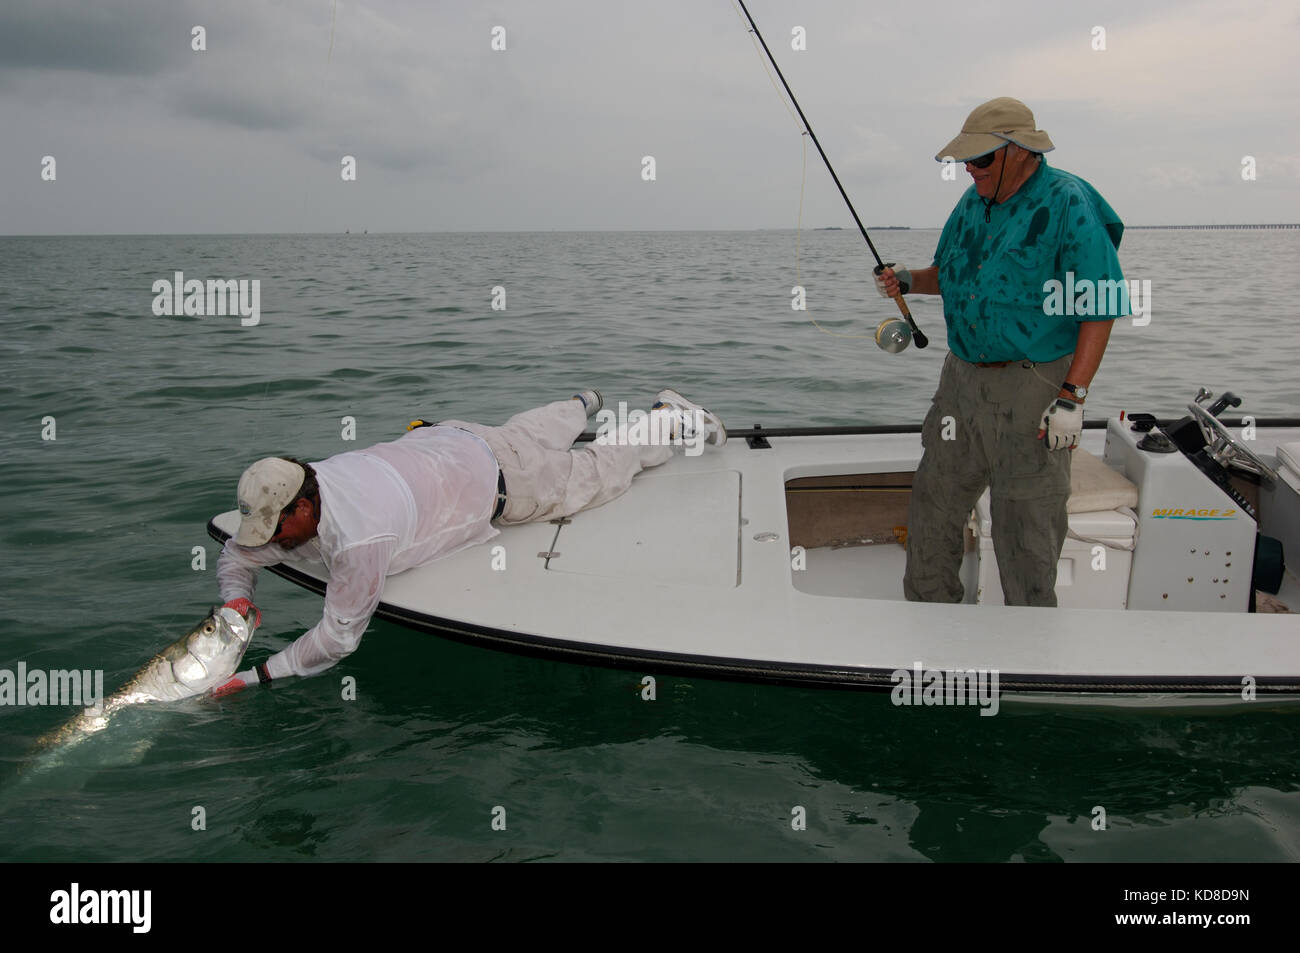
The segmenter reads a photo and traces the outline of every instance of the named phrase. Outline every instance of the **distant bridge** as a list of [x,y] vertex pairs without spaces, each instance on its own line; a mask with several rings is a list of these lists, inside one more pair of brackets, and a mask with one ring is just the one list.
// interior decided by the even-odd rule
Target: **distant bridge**
[[1300,228],[1300,223],[1292,223],[1290,224],[1210,224],[1174,225],[1126,226],[1126,229],[1141,230],[1168,229],[1184,229],[1203,230],[1226,229],[1295,229]]

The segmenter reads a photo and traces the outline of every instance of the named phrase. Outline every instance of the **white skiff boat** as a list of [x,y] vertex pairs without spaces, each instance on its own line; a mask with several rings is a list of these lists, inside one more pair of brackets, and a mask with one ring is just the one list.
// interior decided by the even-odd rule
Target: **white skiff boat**
[[[917,428],[840,428],[740,432],[723,449],[674,459],[639,476],[625,497],[569,520],[512,527],[478,548],[388,578],[377,616],[399,624],[480,646],[580,663],[663,673],[813,686],[891,691],[899,701],[922,704],[921,679],[952,702],[953,677],[994,675],[1002,700],[1139,706],[1264,705],[1300,701],[1300,613],[1300,579],[1279,567],[1278,549],[1300,564],[1300,419],[1222,424],[1223,399],[1209,410],[1194,402],[1180,422],[1115,418],[1087,430],[1075,460],[1070,534],[1058,568],[1058,609],[1004,607],[990,535],[987,494],[970,518],[964,567],[966,605],[917,604],[903,600],[903,545],[911,479],[922,451]],[[296,559],[271,570],[321,594],[329,577],[321,563]],[[211,520],[209,534],[223,542],[239,523],[236,510]]]

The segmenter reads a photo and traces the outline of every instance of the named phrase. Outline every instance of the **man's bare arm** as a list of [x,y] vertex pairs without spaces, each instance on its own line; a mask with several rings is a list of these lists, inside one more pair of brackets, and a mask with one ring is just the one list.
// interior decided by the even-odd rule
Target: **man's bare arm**
[[[1081,323],[1072,362],[1065,379],[1070,383],[1085,388],[1090,386],[1103,357],[1113,325],[1112,321],[1086,321]],[[1062,389],[1061,396],[1073,399],[1073,395]]]

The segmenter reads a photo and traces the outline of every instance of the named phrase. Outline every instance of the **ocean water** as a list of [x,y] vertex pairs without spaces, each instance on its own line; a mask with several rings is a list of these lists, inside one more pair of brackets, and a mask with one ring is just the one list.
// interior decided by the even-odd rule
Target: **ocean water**
[[[872,291],[868,253],[856,232],[814,231],[794,231],[0,238],[0,669],[103,669],[109,691],[198,620],[217,595],[208,517],[231,506],[237,476],[251,459],[280,452],[311,459],[398,436],[413,415],[498,421],[518,410],[595,385],[611,400],[644,404],[665,384],[704,402],[735,427],[920,422],[946,350],[938,301],[912,298],[913,311],[933,346],[888,356],[870,341],[876,324],[896,312]],[[373,622],[358,652],[322,677],[132,713],[53,763],[30,764],[31,743],[72,714],[69,708],[0,706],[0,860],[1295,860],[1300,858],[1300,717],[1264,709],[1232,714],[1065,712],[1004,706],[998,718],[974,718],[970,709],[894,709],[888,697],[661,677],[655,703],[640,700],[638,675],[514,657]],[[1243,397],[1238,414],[1300,416],[1300,333],[1295,329],[1300,231],[1132,231],[1120,254],[1128,277],[1152,282],[1150,324],[1119,321],[1087,405],[1091,416],[1139,410],[1177,417],[1200,385]],[[181,270],[187,278],[259,279],[261,319],[154,315],[152,284]],[[268,575],[258,588],[265,619],[250,660],[282,647],[319,619],[320,599]],[[882,253],[907,265],[928,265],[938,231],[877,232]],[[807,287],[809,313],[790,309],[794,284]],[[356,701],[341,699],[341,677],[356,679]],[[357,443],[342,442],[343,417],[353,417]],[[1096,805],[1110,818],[1104,834],[1090,825]],[[791,829],[794,807],[806,809],[807,830]],[[507,830],[493,830],[493,808],[506,809]],[[492,310],[493,288],[504,288],[505,310]]]

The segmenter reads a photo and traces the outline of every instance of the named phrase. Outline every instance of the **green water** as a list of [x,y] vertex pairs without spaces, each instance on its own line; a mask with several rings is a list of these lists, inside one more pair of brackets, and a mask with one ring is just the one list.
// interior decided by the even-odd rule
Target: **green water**
[[[589,860],[1295,860],[1300,852],[1300,716],[1261,708],[1231,715],[1056,711],[1004,705],[995,719],[968,709],[893,708],[887,697],[659,677],[655,701],[641,700],[639,672],[607,671],[504,655],[373,622],[359,650],[329,673],[231,697],[132,712],[55,763],[30,763],[31,743],[72,714],[71,708],[0,706],[0,858],[12,860]],[[412,415],[497,421],[518,409],[596,385],[610,398],[644,402],[666,384],[704,400],[733,426],[919,422],[943,358],[942,318],[934,301],[912,305],[935,345],[889,357],[864,338],[833,338],[790,309],[792,232],[0,239],[0,497],[0,668],[103,668],[109,690],[193,624],[217,597],[208,517],[231,506],[235,481],[248,461],[273,452],[315,458],[398,435]],[[1124,409],[1176,414],[1202,384],[1242,395],[1242,413],[1300,415],[1300,337],[1293,329],[1298,233],[1133,233],[1125,238],[1126,273],[1153,281],[1151,326],[1118,328],[1087,406],[1096,416]],[[840,334],[868,335],[891,308],[869,290],[859,237],[827,232],[803,235],[801,273],[819,324]],[[180,270],[188,277],[260,279],[260,323],[244,328],[237,317],[155,317],[151,284]],[[250,659],[282,647],[319,619],[320,599],[267,576],[257,594],[266,616]],[[891,233],[892,258],[925,265],[938,232]],[[1243,276],[1231,315],[1218,305],[1210,273]],[[358,444],[341,443],[342,417],[354,417]],[[489,307],[496,285],[507,289],[506,311]],[[356,700],[342,698],[343,677],[355,678]],[[1093,830],[1094,808],[1105,808],[1107,830]],[[52,416],[56,440],[41,439]]]

